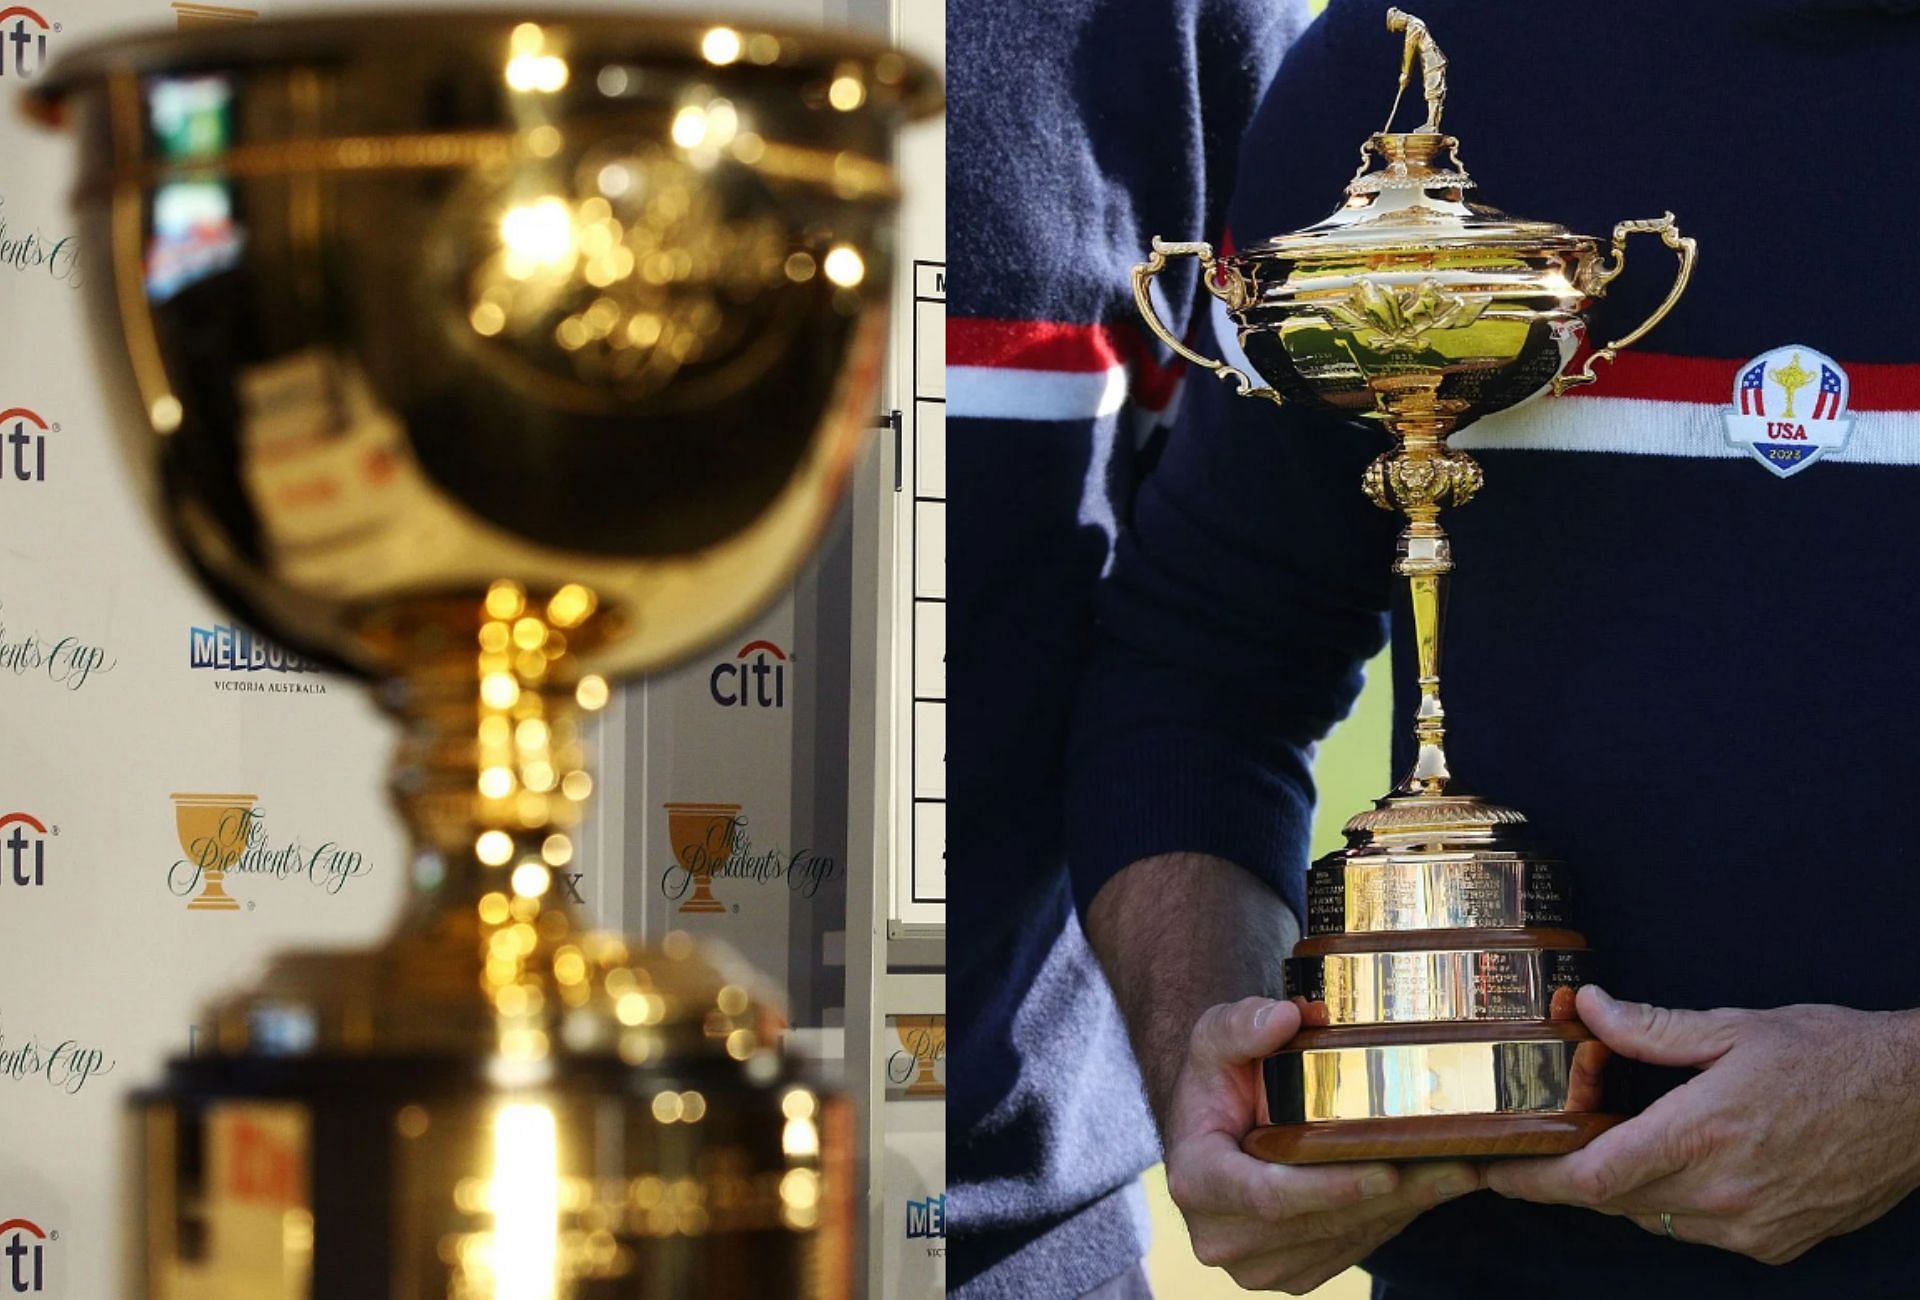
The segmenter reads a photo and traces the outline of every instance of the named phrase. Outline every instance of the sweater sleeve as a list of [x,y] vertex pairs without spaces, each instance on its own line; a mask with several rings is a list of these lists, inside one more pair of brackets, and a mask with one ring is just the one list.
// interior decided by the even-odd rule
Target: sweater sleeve
[[[1099,648],[1081,684],[1071,733],[1067,797],[1068,852],[1076,902],[1083,911],[1108,879],[1134,861],[1171,851],[1203,852],[1235,861],[1279,890],[1299,916],[1311,815],[1313,746],[1347,713],[1360,688],[1362,664],[1384,645],[1395,519],[1367,503],[1359,486],[1363,468],[1386,445],[1385,438],[1307,409],[1240,397],[1206,373],[1188,375],[1179,414],[1155,470],[1145,478],[1095,598]],[[1368,131],[1340,68],[1360,35],[1358,5],[1337,5],[1290,52],[1247,133],[1228,225],[1248,244],[1324,215],[1340,195],[1339,151]],[[1227,319],[1217,307],[1196,312],[1195,344],[1203,353],[1239,355]]]
[[[1133,491],[1138,433],[1160,419],[1178,372],[1137,321],[1128,276],[1152,232],[1176,239],[1218,238],[1246,124],[1281,55],[1309,20],[1306,0],[969,0],[949,11],[949,316],[947,328],[948,623],[948,848],[950,871],[976,882],[974,895],[957,890],[950,919],[956,930],[996,927],[998,909],[1036,909],[1064,885],[1062,803],[1068,722],[1092,637],[1092,597]],[[1172,327],[1184,331],[1197,281],[1190,266],[1167,278]],[[975,945],[956,946],[957,968],[975,959]]]

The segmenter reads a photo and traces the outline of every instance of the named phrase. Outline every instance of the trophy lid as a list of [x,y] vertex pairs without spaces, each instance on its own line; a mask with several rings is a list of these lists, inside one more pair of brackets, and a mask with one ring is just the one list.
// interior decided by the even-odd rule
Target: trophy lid
[[1380,252],[1402,247],[1430,248],[1592,243],[1558,223],[1517,219],[1487,204],[1466,201],[1465,192],[1476,185],[1459,163],[1456,138],[1436,133],[1380,133],[1373,135],[1362,148],[1362,166],[1346,189],[1345,201],[1322,221],[1242,250],[1243,256],[1276,255],[1292,258],[1342,255],[1353,251]]
[[[1422,249],[1522,245],[1532,249],[1559,244],[1589,245],[1593,242],[1555,223],[1517,219],[1487,204],[1467,202],[1466,191],[1476,186],[1460,162],[1457,139],[1439,130],[1446,92],[1446,61],[1423,21],[1396,8],[1388,10],[1387,29],[1406,34],[1398,91],[1385,126],[1361,145],[1361,165],[1347,186],[1345,201],[1321,222],[1243,249],[1243,256],[1334,257],[1356,252],[1379,253],[1402,247]],[[1429,114],[1420,128],[1406,133],[1390,129],[1418,60]]]

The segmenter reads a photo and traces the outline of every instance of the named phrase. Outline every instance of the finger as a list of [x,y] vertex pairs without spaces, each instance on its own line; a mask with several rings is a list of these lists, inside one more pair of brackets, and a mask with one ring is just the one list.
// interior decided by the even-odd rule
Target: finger
[[1571,1111],[1587,1113],[1600,1111],[1603,1107],[1605,1091],[1605,1066],[1611,1055],[1610,1049],[1602,1042],[1589,1040],[1580,1043],[1575,1049],[1570,1068],[1566,1108]]
[[1189,1064],[1196,1068],[1222,1070],[1239,1068],[1273,1054],[1291,1038],[1299,1026],[1299,1013],[1292,1003],[1259,997],[1250,997],[1234,1003],[1217,1005],[1204,1012],[1194,1026],[1189,1046]]
[[[1352,1223],[1342,1232],[1317,1244],[1303,1243],[1255,1255],[1228,1270],[1241,1286],[1251,1289],[1280,1289],[1296,1295],[1305,1294],[1362,1261],[1376,1249],[1402,1231],[1428,1207],[1396,1204],[1390,1213],[1380,1213],[1363,1223]],[[1345,1218],[1375,1210],[1370,1206],[1338,1216]]]
[[1340,1244],[1376,1231],[1397,1230],[1397,1226],[1417,1216],[1426,1207],[1410,1205],[1391,1196],[1364,1205],[1326,1214],[1304,1216],[1274,1222],[1244,1217],[1199,1219],[1189,1225],[1194,1254],[1204,1263],[1234,1269],[1260,1259],[1275,1267],[1280,1259],[1303,1259],[1338,1249]]
[[1399,1171],[1385,1163],[1294,1166],[1275,1165],[1244,1154],[1230,1134],[1217,1131],[1195,1135],[1169,1154],[1168,1177],[1170,1195],[1186,1214],[1230,1214],[1274,1221],[1342,1209],[1391,1194],[1401,1183]]
[[1230,1131],[1237,1142],[1249,1126],[1249,1114],[1259,1116],[1262,1092],[1253,1063],[1275,1053],[1298,1028],[1298,1010],[1290,1003],[1252,996],[1235,1003],[1215,1005],[1200,1015],[1191,1031],[1187,1057],[1180,1070],[1164,1133],[1169,1152],[1178,1147],[1188,1135],[1217,1130]]
[[1680,1010],[1615,1000],[1597,985],[1587,985],[1580,990],[1577,1003],[1582,1022],[1608,1047],[1632,1059],[1658,1065],[1703,1067],[1712,1064],[1734,1045],[1746,1013],[1729,1009],[1702,1011]]
[[1198,1254],[1204,1241],[1206,1262],[1224,1264],[1275,1252],[1317,1249],[1315,1243],[1333,1243],[1369,1233],[1398,1231],[1397,1225],[1442,1202],[1475,1191],[1481,1183],[1477,1169],[1460,1164],[1404,1171],[1399,1186],[1387,1194],[1347,1208],[1278,1219],[1211,1216],[1210,1221],[1194,1223],[1192,1232]]
[[1687,1121],[1684,1106],[1670,1100],[1679,1094],[1670,1094],[1641,1115],[1601,1134],[1584,1148],[1561,1157],[1501,1162],[1489,1168],[1486,1177],[1488,1188],[1503,1196],[1551,1204],[1575,1204],[1615,1213],[1638,1207],[1628,1200],[1645,1185],[1680,1170],[1685,1164],[1682,1141],[1678,1135]]
[[1703,1217],[1675,1214],[1671,1216],[1672,1232],[1667,1231],[1666,1223],[1658,1212],[1636,1212],[1625,1217],[1642,1229],[1656,1236],[1670,1236],[1675,1240],[1696,1244],[1706,1244],[1713,1227],[1712,1220]]
[[1303,1280],[1310,1283],[1309,1290],[1322,1284],[1364,1260],[1380,1247],[1398,1235],[1420,1216],[1416,1213],[1404,1215],[1370,1224],[1355,1238],[1344,1243],[1344,1248],[1314,1260],[1305,1271],[1307,1275]]

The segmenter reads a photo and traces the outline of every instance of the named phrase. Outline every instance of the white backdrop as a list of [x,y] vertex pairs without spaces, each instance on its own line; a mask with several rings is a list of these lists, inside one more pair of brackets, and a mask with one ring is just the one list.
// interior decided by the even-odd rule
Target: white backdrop
[[[171,25],[216,6],[149,0],[0,0],[0,440],[0,1206],[0,1293],[94,1300],[120,1293],[124,1094],[157,1078],[164,1057],[193,1049],[196,1010],[279,948],[366,942],[385,928],[403,888],[402,842],[383,795],[390,731],[357,687],[280,660],[250,666],[243,630],[184,579],[132,501],[109,434],[110,413],[90,373],[79,291],[95,253],[71,239],[69,145],[19,118],[18,91],[63,50],[120,30]],[[844,784],[820,779],[845,752],[846,624],[820,613],[833,555],[785,602],[713,657],[628,694],[610,729],[598,852],[583,854],[576,883],[595,915],[653,936],[676,924],[729,939],[788,992],[808,1051],[835,1060],[846,1001],[845,915],[848,878],[873,866],[848,862]],[[175,793],[253,794],[268,850],[337,865],[337,874],[230,874],[234,911],[189,910],[192,883],[170,872],[181,858]],[[725,913],[679,915],[664,804],[677,801],[740,805],[741,874],[715,881]],[[891,6],[866,0],[782,0],[725,7],[800,22],[886,24]],[[900,1187],[895,1204],[937,1196],[938,1121],[917,1097],[901,1135],[925,1175]],[[254,0],[266,14],[381,7],[366,0],[301,5]],[[939,1274],[923,1268],[887,1298],[940,1295]],[[757,878],[752,863],[773,854],[779,877]],[[712,11],[710,6],[652,1],[648,7]],[[639,6],[574,0],[575,6],[635,10]],[[737,702],[743,664],[752,703]]]

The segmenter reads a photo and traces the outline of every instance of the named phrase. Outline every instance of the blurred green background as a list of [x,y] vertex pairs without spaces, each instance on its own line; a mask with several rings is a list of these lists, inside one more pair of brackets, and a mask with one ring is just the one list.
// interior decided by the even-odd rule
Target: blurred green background
[[[1389,745],[1391,718],[1390,652],[1384,652],[1367,667],[1366,684],[1353,713],[1318,750],[1314,767],[1318,793],[1311,850],[1315,857],[1342,845],[1341,826],[1347,818],[1386,792],[1390,784]],[[1156,1294],[1163,1300],[1221,1300],[1246,1294],[1224,1272],[1201,1264],[1193,1257],[1183,1219],[1166,1194],[1164,1168],[1156,1165],[1144,1178],[1152,1211],[1154,1238],[1147,1265]],[[1353,1268],[1312,1293],[1316,1300],[1366,1300],[1370,1287],[1365,1273]]]

